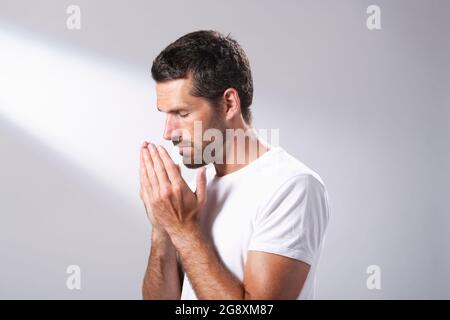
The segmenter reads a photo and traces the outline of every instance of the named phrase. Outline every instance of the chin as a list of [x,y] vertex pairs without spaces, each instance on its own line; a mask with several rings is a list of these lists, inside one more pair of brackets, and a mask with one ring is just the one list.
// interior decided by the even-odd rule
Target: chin
[[184,166],[190,169],[197,169],[206,165],[206,163],[194,164],[196,163],[187,163],[183,162]]
[[183,157],[182,163],[183,161],[184,166],[190,169],[196,169],[204,166],[208,164],[203,161],[200,163],[195,163],[194,159],[190,157]]

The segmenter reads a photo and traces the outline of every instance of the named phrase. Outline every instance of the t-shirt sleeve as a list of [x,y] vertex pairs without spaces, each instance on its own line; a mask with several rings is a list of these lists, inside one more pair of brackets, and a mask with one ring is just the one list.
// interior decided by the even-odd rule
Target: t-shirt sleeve
[[253,231],[249,245],[248,250],[262,251],[281,255],[296,259],[312,265],[315,255],[319,249],[323,239],[329,216],[328,197],[326,190],[321,182],[313,176],[308,174],[301,174],[285,181],[261,208],[255,216],[253,222]]

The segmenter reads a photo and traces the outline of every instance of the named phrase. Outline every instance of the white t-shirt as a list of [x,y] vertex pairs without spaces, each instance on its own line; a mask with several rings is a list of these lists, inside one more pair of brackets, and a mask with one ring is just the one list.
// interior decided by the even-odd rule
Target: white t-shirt
[[[314,299],[315,274],[330,213],[327,192],[319,175],[289,154],[281,147],[272,147],[271,149],[243,168],[221,177],[217,177],[213,165],[207,168],[207,201],[201,213],[201,222],[203,230],[212,240],[221,259],[228,269],[239,279],[243,281],[244,268],[249,250],[261,251],[280,255],[303,261],[311,266],[308,276],[297,299]],[[185,272],[181,299],[198,299]]]

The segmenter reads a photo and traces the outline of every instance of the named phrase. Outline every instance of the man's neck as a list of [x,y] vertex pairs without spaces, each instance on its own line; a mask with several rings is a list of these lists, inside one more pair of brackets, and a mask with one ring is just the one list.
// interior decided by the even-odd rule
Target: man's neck
[[[223,176],[229,174],[238,170],[246,166],[258,158],[263,154],[269,150],[269,147],[255,135],[250,135],[252,136],[245,137],[245,142],[243,146],[238,140],[235,136],[233,139],[233,143],[227,143],[223,164],[214,164],[217,176]],[[227,157],[230,153],[235,156],[231,159],[227,159]]]

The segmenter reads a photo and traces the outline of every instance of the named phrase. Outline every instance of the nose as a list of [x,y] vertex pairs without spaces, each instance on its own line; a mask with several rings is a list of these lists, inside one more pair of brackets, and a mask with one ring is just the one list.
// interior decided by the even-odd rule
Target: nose
[[179,137],[175,136],[177,135],[176,131],[177,131],[176,125],[176,121],[175,120],[171,114],[168,114],[166,118],[165,126],[164,130],[163,137],[165,140],[175,140]]

